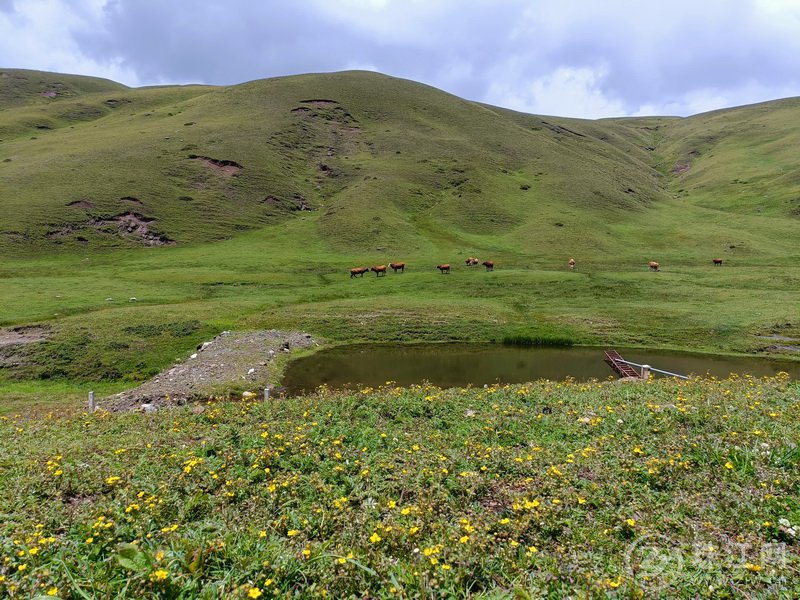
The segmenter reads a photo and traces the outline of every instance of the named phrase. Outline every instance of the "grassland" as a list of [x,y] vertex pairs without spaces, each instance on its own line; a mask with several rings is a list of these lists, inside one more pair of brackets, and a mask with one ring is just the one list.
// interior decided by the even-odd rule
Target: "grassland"
[[[221,402],[149,415],[83,414],[72,409],[90,388],[104,396],[148,378],[224,329],[298,328],[335,342],[554,339],[565,342],[783,355],[769,335],[800,339],[797,148],[799,102],[790,100],[690,117],[587,121],[532,116],[469,102],[412,82],[361,72],[281,78],[222,88],[196,86],[131,89],[105,80],[0,69],[0,326],[41,325],[49,340],[16,348],[0,370],[0,594],[16,597],[417,597],[796,597],[798,593],[798,385],[783,378],[624,384],[539,383],[474,390],[387,387],[351,393],[327,392],[271,404]],[[405,274],[349,279],[351,266],[407,261]],[[461,266],[468,255],[495,260],[495,272]],[[443,277],[433,267],[451,262],[454,272]],[[647,272],[648,260],[660,261],[662,272]]]
[[58,412],[35,419],[13,416],[0,418],[0,593],[15,598],[56,593],[61,598],[114,597],[208,598],[307,597],[452,597],[497,598],[581,597],[796,597],[800,590],[800,517],[797,434],[798,385],[780,377],[769,379],[663,381],[640,384],[547,382],[473,390],[383,387],[344,394],[325,392],[275,403],[207,403],[202,412],[187,407],[156,415]]
[[[51,380],[53,390],[103,381],[111,390],[146,379],[223,329],[300,328],[333,341],[501,340],[505,337],[552,335],[578,343],[681,348],[727,353],[780,352],[761,334],[800,338],[797,291],[800,286],[796,172],[797,101],[787,100],[686,118],[617,119],[596,121],[537,117],[468,102],[423,85],[370,73],[357,72],[272,79],[224,88],[193,86],[132,89],[104,80],[4,69],[0,81],[0,282],[0,326],[43,324],[51,329],[51,340],[22,349],[23,360],[0,371],[0,386],[6,404],[44,400],[52,396],[31,394],[30,381]],[[349,280],[349,267],[403,260],[410,266],[404,275]],[[493,274],[459,267],[470,254],[496,261]],[[441,276],[432,268],[443,261],[455,264],[451,276]],[[662,263],[662,273],[646,272],[649,259]],[[565,269],[569,256],[579,261],[575,272]],[[723,268],[711,268],[711,257],[725,259]]]

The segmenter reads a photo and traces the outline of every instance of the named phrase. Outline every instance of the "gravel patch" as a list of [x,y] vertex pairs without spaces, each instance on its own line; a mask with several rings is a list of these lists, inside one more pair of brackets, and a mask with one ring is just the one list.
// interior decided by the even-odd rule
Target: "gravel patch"
[[212,340],[204,343],[186,359],[137,387],[100,400],[97,404],[103,409],[113,411],[140,410],[151,411],[169,405],[179,405],[199,399],[206,399],[221,388],[233,386],[242,387],[258,392],[266,387],[274,370],[271,366],[278,355],[320,344],[309,334],[272,330],[242,333],[224,331]]

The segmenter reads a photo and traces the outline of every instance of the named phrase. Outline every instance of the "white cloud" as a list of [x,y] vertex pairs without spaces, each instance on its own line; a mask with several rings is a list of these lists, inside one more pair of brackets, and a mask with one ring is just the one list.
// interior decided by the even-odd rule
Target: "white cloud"
[[107,61],[96,61],[84,55],[74,37],[77,32],[84,31],[96,26],[102,17],[105,0],[78,0],[68,3],[58,0],[27,0],[11,3],[10,10],[0,12],[0,53],[5,67],[22,68],[99,76],[138,86],[138,80],[133,70],[121,68],[119,60],[112,57]]
[[538,114],[588,118],[598,118],[624,115],[624,105],[619,101],[606,96],[600,87],[605,74],[604,69],[577,68],[561,67],[528,83],[522,82],[502,82],[494,83],[490,86],[486,101],[491,104],[499,105],[523,112]]

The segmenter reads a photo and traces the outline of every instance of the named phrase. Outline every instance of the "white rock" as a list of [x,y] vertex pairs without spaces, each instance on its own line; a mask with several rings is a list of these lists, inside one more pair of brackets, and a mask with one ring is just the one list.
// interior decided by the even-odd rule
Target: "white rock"
[[197,353],[193,353],[190,357],[192,359],[193,359],[197,358],[198,354]]

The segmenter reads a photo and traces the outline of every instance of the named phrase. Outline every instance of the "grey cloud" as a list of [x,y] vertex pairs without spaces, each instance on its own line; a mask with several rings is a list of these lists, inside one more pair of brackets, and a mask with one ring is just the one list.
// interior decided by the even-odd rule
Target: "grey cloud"
[[[461,2],[442,0],[426,11],[422,3],[393,0],[386,12],[372,9],[354,14],[354,2],[336,12],[336,3],[315,6],[315,2],[184,0],[110,0],[94,30],[73,33],[82,52],[99,64],[118,64],[136,74],[141,83],[197,83],[232,84],[263,77],[345,69],[355,65],[370,65],[382,72],[427,83],[469,99],[485,100],[492,85],[524,94],[532,83],[562,68],[588,68],[604,74],[597,82],[599,92],[632,113],[646,105],[686,104],[680,99],[696,90],[732,90],[753,83],[767,89],[796,84],[800,94],[800,69],[795,58],[800,52],[800,32],[780,31],[781,24],[758,15],[757,0],[683,0],[654,4],[616,0],[594,3],[571,0],[546,1],[514,0]],[[398,18],[397,28],[387,28],[388,18]],[[14,8],[10,0],[0,0],[0,7]]]

